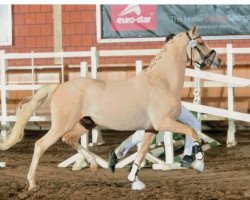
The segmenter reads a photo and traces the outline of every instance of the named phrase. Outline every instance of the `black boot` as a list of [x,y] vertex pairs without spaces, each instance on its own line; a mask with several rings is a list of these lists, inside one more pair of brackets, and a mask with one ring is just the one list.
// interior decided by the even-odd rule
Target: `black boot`
[[200,160],[204,158],[204,154],[201,146],[198,142],[194,142],[194,145],[192,150],[193,154],[194,155],[196,159]]
[[194,160],[194,157],[189,155],[185,155],[181,161],[181,167],[191,168],[189,167],[191,167]]
[[118,157],[116,156],[115,151],[110,151],[109,154],[109,159],[108,166],[110,170],[114,173],[115,171],[115,167],[118,161]]

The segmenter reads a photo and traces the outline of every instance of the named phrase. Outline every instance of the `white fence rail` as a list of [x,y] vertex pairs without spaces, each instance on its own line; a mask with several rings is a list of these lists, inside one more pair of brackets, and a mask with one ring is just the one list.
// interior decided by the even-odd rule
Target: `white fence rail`
[[[60,69],[61,78],[61,82],[65,82],[64,81],[64,58],[80,58],[84,59],[92,57],[95,57],[95,55],[92,55],[92,51],[96,51],[95,48],[92,48],[91,51],[66,52],[59,52],[37,53],[5,53],[4,51],[0,51],[0,55],[1,77],[1,114],[0,118],[1,122],[1,134],[4,135],[6,134],[6,130],[8,126],[9,122],[12,122],[16,120],[15,116],[12,115],[8,116],[7,107],[7,97],[8,91],[32,90],[33,92],[43,86],[40,84],[36,84],[34,79],[35,69]],[[12,70],[30,70],[31,74],[31,79],[30,84],[8,84],[6,78],[7,72]],[[36,59],[47,59],[50,58],[61,58],[61,64],[56,66],[51,65],[47,66],[37,66],[34,64]],[[17,60],[20,59],[30,59],[31,63],[31,66],[8,66],[8,60]],[[30,121],[49,121],[52,119],[48,116],[32,116]],[[60,82],[59,80],[55,82]]]
[[[112,57],[151,56],[157,54],[160,50],[156,49],[132,50],[103,50],[97,51],[95,47],[92,47],[90,51],[68,52],[33,53],[7,53],[0,51],[1,80],[0,90],[1,88],[1,117],[0,115],[2,130],[1,134],[4,134],[9,122],[15,121],[15,116],[8,116],[7,111],[7,92],[13,90],[38,90],[42,85],[38,85],[31,81],[31,85],[8,84],[6,80],[6,71],[13,69],[25,69],[31,70],[32,77],[34,75],[34,69],[56,68],[60,68],[63,77],[64,69],[63,58],[73,58],[77,57],[82,58],[91,58],[91,78],[98,78],[99,57]],[[190,69],[186,69],[186,76],[197,77],[202,79],[206,79],[211,81],[205,81],[202,86],[207,87],[228,87],[228,110],[230,113],[234,113],[234,87],[250,87],[250,79],[239,78],[232,76],[234,61],[234,56],[237,54],[250,54],[250,48],[232,48],[232,44],[228,44],[226,48],[216,48],[217,54],[226,54],[227,58],[227,75],[223,75],[207,72],[200,72]],[[224,114],[223,116],[230,118],[230,116],[237,116],[229,119],[228,146],[236,144],[235,137],[235,125],[234,120],[241,120],[250,122],[250,115],[246,113],[242,113],[243,117],[239,117],[241,114],[237,112],[237,115],[230,115]],[[34,66],[34,60],[41,58],[61,58],[62,62],[60,66]],[[12,68],[8,66],[8,60],[12,59],[31,59],[32,66],[12,67]],[[30,121],[50,121],[50,117],[44,116],[33,116]],[[194,84],[185,82],[184,87],[194,87]],[[139,69],[143,62],[138,62],[135,66]],[[189,106],[190,110],[198,110],[193,107]],[[203,113],[206,113],[206,110],[202,110]],[[211,106],[209,109],[213,109]]]

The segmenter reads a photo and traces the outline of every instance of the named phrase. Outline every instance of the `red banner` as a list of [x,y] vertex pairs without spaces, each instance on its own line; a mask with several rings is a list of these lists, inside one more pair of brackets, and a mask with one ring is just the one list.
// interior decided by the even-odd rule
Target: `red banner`
[[110,13],[111,17],[111,31],[122,31],[151,30],[156,30],[157,28],[157,22],[156,5],[111,5]]

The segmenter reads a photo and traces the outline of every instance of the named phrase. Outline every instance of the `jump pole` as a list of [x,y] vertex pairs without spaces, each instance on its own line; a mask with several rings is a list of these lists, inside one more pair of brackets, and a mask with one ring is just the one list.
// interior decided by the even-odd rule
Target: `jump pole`
[[155,170],[164,170],[181,169],[186,169],[181,167],[180,168],[180,163],[174,161],[174,151],[173,138],[173,134],[172,132],[164,131],[164,133],[163,137],[165,149],[165,162],[161,163],[153,164],[152,167]]
[[[232,147],[236,145],[237,145],[237,143],[235,137],[236,128],[234,120],[230,119],[228,119],[228,123],[227,140],[227,147]],[[228,76],[232,76],[233,74],[234,56],[232,52],[232,44],[227,44],[227,74]],[[232,84],[228,85],[228,90],[227,88],[228,94],[228,110],[233,111],[234,109],[234,88]]]
[[[203,151],[205,151],[216,147],[220,145],[222,145],[214,139],[201,132],[198,132],[198,133],[202,140],[203,140],[207,143],[202,146]],[[165,149],[163,143],[162,145],[162,141],[160,141],[160,146],[158,142],[158,144],[150,145],[153,147],[151,147],[152,149],[148,152],[153,155],[157,157],[165,153]],[[185,144],[185,142],[184,137],[183,139],[177,140],[173,139],[173,144],[174,150],[178,149],[184,146]],[[182,154],[178,156],[176,156],[174,157],[174,161],[177,162],[181,160],[183,156]]]
[[[97,71],[97,70],[99,66],[99,57],[98,52],[96,48],[97,47],[91,47],[91,78],[96,79],[98,78]],[[92,130],[92,142],[88,144],[90,145],[88,146],[96,146],[100,145],[105,144],[105,142],[102,136],[101,131],[99,127],[97,127]]]

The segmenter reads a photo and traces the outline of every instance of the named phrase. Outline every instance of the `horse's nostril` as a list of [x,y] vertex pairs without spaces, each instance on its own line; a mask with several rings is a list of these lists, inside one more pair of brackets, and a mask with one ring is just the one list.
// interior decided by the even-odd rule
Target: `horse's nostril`
[[217,62],[213,63],[218,67],[220,67],[222,64],[222,60],[219,58],[217,58]]

